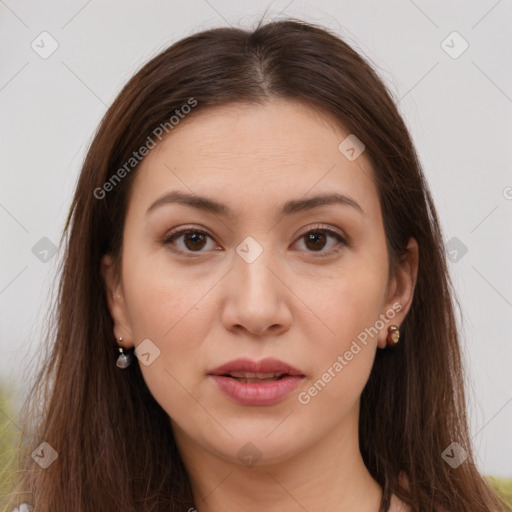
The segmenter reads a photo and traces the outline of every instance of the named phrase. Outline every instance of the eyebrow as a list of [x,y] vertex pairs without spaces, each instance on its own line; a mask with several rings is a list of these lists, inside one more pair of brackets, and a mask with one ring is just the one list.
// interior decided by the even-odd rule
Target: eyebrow
[[[227,205],[207,197],[176,191],[172,191],[165,194],[153,202],[146,212],[146,216],[157,208],[165,205],[177,203],[191,207],[201,211],[229,218],[235,217],[235,212],[230,209]],[[355,200],[348,196],[337,193],[320,195],[305,199],[299,199],[287,201],[283,206],[281,210],[281,215],[285,216],[313,209],[319,207],[334,204],[344,205],[352,207],[363,215],[367,215],[362,208]]]

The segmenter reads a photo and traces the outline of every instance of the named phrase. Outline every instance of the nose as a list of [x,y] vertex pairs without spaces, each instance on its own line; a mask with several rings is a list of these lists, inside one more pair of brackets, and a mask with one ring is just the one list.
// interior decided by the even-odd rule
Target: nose
[[256,336],[270,335],[275,336],[289,329],[292,321],[292,314],[290,310],[290,301],[293,295],[285,283],[286,279],[279,267],[277,260],[270,249],[266,249],[253,261],[236,254],[234,258],[233,267],[226,277],[227,281],[224,287],[222,321],[226,329],[233,331],[246,331]]

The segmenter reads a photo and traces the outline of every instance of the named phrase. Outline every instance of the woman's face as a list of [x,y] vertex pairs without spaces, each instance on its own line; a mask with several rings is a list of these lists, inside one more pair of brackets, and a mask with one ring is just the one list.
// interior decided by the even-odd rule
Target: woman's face
[[[109,289],[108,298],[117,336],[124,336],[124,347],[136,346],[139,365],[150,391],[169,416],[181,449],[199,450],[243,464],[250,460],[272,463],[282,461],[326,439],[344,436],[358,426],[359,398],[370,373],[377,347],[384,348],[388,325],[401,324],[409,308],[414,284],[414,269],[388,281],[388,257],[381,210],[371,168],[364,152],[354,159],[360,149],[344,131],[310,108],[291,101],[273,101],[260,106],[232,105],[207,110],[181,122],[141,163],[133,182],[124,229],[121,280],[116,282],[110,257],[103,259],[103,270]],[[268,357],[277,360],[266,366],[257,364]],[[240,366],[230,362],[240,359],[247,360]]]

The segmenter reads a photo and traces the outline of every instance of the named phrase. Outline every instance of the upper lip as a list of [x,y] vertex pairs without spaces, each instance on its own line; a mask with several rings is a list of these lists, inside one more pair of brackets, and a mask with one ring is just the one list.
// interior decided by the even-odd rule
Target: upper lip
[[282,375],[284,374],[288,375],[303,376],[304,374],[299,370],[286,363],[274,358],[266,358],[259,361],[254,361],[247,358],[240,358],[228,362],[208,372],[209,375],[223,375],[230,374],[234,372],[263,373],[273,373]]

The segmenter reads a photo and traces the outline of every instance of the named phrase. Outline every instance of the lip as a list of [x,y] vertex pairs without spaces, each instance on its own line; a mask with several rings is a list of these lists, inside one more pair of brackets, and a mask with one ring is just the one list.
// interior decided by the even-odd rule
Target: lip
[[[214,381],[222,393],[232,400],[243,405],[260,406],[273,405],[283,400],[295,390],[305,376],[301,371],[279,360],[272,358],[268,358],[258,361],[243,358],[228,362],[208,372],[208,376]],[[266,382],[241,382],[225,375],[233,372],[270,373],[280,373],[286,375],[278,380],[270,380]]]
[[266,358],[259,361],[253,361],[247,358],[240,358],[226,363],[208,372],[209,375],[222,375],[237,371],[241,371],[257,373],[270,373],[270,372],[287,374],[294,376],[304,376],[304,374],[299,370],[275,358]]

